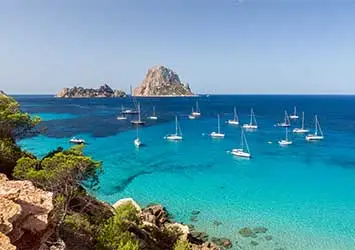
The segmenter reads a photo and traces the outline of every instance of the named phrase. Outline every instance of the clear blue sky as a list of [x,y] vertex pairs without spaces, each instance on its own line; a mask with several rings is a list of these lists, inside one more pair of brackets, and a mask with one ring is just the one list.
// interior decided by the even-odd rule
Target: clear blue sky
[[204,93],[355,93],[355,0],[246,0],[242,1],[230,0],[76,0],[47,1],[33,0],[0,1],[0,88],[10,93],[54,93],[63,87],[78,85],[89,87],[96,87],[103,82],[109,82],[112,87],[128,90],[130,85],[135,86],[141,82],[150,66],[162,64],[174,69],[184,81],[188,81],[195,92]]

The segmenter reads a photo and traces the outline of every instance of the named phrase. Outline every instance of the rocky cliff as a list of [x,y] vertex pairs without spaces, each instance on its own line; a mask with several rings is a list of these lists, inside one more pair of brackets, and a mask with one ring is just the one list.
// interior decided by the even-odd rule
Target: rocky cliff
[[149,69],[143,82],[135,89],[133,94],[136,96],[189,96],[194,95],[191,90],[188,84],[182,84],[178,75],[172,70],[163,66],[156,66]]
[[109,85],[105,84],[96,89],[86,88],[81,87],[65,88],[60,91],[56,94],[56,97],[61,98],[86,98],[105,97],[122,97],[126,96],[125,92],[124,92],[120,90],[113,90]]
[[51,192],[46,192],[33,186],[33,184],[29,181],[9,181],[4,174],[0,174],[0,249],[25,249],[39,249],[42,242],[46,240],[51,231],[51,227],[48,222],[49,215],[53,208],[52,197],[53,196]]

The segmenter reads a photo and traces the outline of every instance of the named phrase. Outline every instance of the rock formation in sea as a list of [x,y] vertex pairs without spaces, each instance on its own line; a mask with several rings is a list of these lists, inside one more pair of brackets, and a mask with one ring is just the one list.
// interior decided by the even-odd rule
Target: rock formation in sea
[[56,97],[61,98],[90,98],[109,97],[125,97],[126,95],[125,91],[119,90],[114,90],[109,86],[106,84],[104,84],[97,89],[78,87],[69,88],[65,88],[60,91],[56,94]]
[[52,198],[53,194],[34,187],[30,181],[9,181],[5,175],[0,174],[0,249],[25,249],[39,249],[42,243],[51,233],[52,228],[49,222],[49,215],[53,208]]
[[139,86],[134,89],[133,95],[138,96],[190,96],[194,95],[191,90],[188,84],[183,84],[180,80],[179,76],[172,70],[163,66],[156,66],[149,69],[144,80]]

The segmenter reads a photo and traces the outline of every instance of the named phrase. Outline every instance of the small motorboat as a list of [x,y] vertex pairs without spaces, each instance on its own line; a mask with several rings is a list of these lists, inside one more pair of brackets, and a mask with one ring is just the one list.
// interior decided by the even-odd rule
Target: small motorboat
[[86,143],[84,139],[76,138],[77,137],[72,137],[69,141],[70,143],[77,144],[85,144]]

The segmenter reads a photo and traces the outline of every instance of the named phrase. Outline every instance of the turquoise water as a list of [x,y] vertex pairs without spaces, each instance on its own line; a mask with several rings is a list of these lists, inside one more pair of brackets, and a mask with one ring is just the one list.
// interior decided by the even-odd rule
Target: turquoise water
[[[234,249],[240,249],[235,242],[244,249],[275,249],[279,248],[292,249],[355,249],[355,194],[354,118],[351,108],[345,109],[355,102],[351,99],[338,99],[341,97],[290,97],[274,96],[267,97],[247,96],[201,98],[202,119],[188,120],[186,116],[195,100],[187,99],[176,100],[146,99],[141,101],[146,109],[143,114],[149,114],[153,104],[163,121],[152,122],[140,130],[140,136],[146,147],[136,149],[132,143],[136,133],[127,122],[114,119],[121,106],[111,100],[95,100],[87,104],[84,100],[58,101],[62,106],[61,113],[71,110],[73,115],[84,115],[63,121],[57,120],[47,121],[48,131],[46,135],[25,139],[20,142],[25,148],[40,155],[59,146],[69,147],[68,139],[73,135],[82,137],[89,142],[85,150],[96,159],[103,161],[104,172],[100,177],[100,189],[94,194],[100,199],[113,203],[121,198],[132,197],[142,205],[154,202],[162,203],[175,216],[176,220],[195,225],[197,230],[206,231],[211,236],[221,236],[230,238],[234,244]],[[295,104],[306,111],[306,125],[312,126],[311,117],[314,112],[319,112],[320,121],[325,134],[325,141],[310,143],[305,142],[302,136],[292,136],[294,144],[288,147],[280,147],[276,142],[285,135],[283,129],[272,127],[274,123],[282,119],[283,111],[282,107],[288,107],[290,112]],[[250,148],[254,158],[249,160],[235,158],[228,152],[239,145],[240,129],[223,123],[221,129],[226,135],[225,139],[214,140],[205,134],[216,130],[217,123],[216,114],[220,112],[222,121],[232,118],[233,105],[238,103],[241,122],[248,122],[248,112],[252,105],[255,110],[260,129],[246,134]],[[239,229],[245,227],[265,226],[269,229],[268,233],[255,239],[241,238],[237,233]],[[185,139],[181,142],[168,142],[163,139],[164,135],[174,131],[174,113],[179,113],[180,124]],[[39,112],[27,105],[37,101],[25,97],[18,98],[27,111]],[[192,210],[201,210],[197,222],[190,222]],[[41,111],[53,112],[52,104],[45,107],[41,103]],[[272,235],[273,239],[269,241],[264,239],[264,235]],[[254,247],[250,243],[252,239],[260,244]],[[214,221],[222,222],[220,226],[215,226]],[[128,99],[118,102],[129,103]],[[74,103],[79,108],[73,109]]]
[[76,116],[72,114],[65,114],[47,113],[33,113],[32,116],[36,116],[41,118],[42,121],[59,120],[75,118]]

